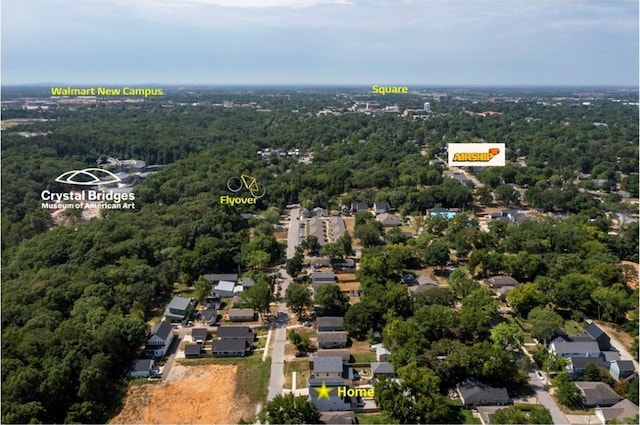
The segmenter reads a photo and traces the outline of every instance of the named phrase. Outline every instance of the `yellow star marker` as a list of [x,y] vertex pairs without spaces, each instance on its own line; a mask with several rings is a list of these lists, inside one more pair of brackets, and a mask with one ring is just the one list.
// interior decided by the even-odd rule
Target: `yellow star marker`
[[333,389],[334,388],[327,387],[325,382],[323,380],[321,388],[314,388],[314,390],[318,392],[317,399],[319,400],[325,397],[328,401],[330,398],[330,394]]

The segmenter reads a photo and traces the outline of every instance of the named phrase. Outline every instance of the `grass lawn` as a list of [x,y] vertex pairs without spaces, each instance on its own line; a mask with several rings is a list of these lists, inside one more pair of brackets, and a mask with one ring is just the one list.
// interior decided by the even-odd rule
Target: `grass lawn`
[[375,352],[370,352],[370,345],[368,341],[359,341],[352,338],[352,344],[349,348],[349,352],[354,358],[356,363],[367,362],[376,362],[376,357]]
[[479,418],[474,417],[472,411],[469,409],[462,409],[461,412],[464,418],[464,424],[481,424],[481,422]]
[[577,322],[573,320],[567,320],[564,325],[564,331],[569,335],[577,335],[583,332],[583,326]]
[[399,422],[395,422],[384,413],[356,413],[356,417],[359,424],[393,424]]
[[285,365],[285,377],[283,386],[287,389],[292,389],[292,380],[293,372],[296,371],[296,388],[301,388],[306,387],[307,383],[307,379],[309,375],[309,363],[308,359],[301,359],[303,360],[288,361]]
[[376,360],[376,354],[373,352],[368,352],[366,353],[362,353],[352,354],[356,363],[362,363],[375,362]]

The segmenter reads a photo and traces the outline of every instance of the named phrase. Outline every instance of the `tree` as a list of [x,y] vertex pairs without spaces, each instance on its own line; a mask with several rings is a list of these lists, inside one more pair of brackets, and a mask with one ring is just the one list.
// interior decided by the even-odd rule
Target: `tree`
[[528,321],[532,324],[531,335],[532,337],[543,340],[545,344],[549,339],[553,337],[554,333],[561,328],[564,322],[561,316],[549,309],[541,307],[537,307],[532,309],[528,316]]
[[473,291],[480,287],[479,283],[467,277],[466,270],[459,267],[454,270],[449,276],[449,284],[451,289],[458,298],[463,298]]
[[627,311],[631,308],[632,304],[628,294],[623,285],[619,283],[617,283],[610,287],[598,287],[592,292],[591,297],[596,303],[598,307],[598,316],[599,320],[609,320],[618,323],[623,319]]
[[352,239],[349,233],[345,232],[342,236],[337,239],[336,242],[337,243],[342,246],[342,251],[344,255],[348,257],[349,256],[355,255],[355,253],[352,247]]
[[333,243],[328,243],[323,246],[320,250],[320,255],[328,257],[331,262],[337,259],[344,259],[345,255],[342,245],[336,242],[331,242]]
[[262,411],[258,415],[260,419],[261,423],[280,424],[315,424],[320,423],[320,413],[312,402],[305,396],[295,396],[290,393],[283,396],[278,394],[274,399],[268,402]]
[[481,186],[476,189],[476,198],[479,204],[486,206],[488,206],[492,204],[493,200],[493,196],[491,188],[488,186]]
[[[527,418],[519,409],[514,406],[503,408],[495,411],[491,418],[491,422],[495,424],[525,424],[529,423]],[[552,423],[551,421],[546,423]]]
[[349,308],[344,317],[344,321],[345,329],[352,335],[358,337],[362,337],[368,333],[371,330],[376,328],[378,316],[382,315],[377,311],[377,308],[368,302],[369,297],[365,297],[364,299]]
[[379,227],[370,221],[360,225],[356,225],[354,232],[354,236],[359,239],[363,247],[366,248],[381,244],[381,232]]
[[449,307],[453,307],[455,305],[456,297],[451,288],[443,287],[434,287],[422,292],[420,292],[414,295],[414,303],[416,308],[431,305],[440,305]]
[[317,237],[312,235],[309,235],[300,245],[304,249],[312,253],[316,253],[320,250],[321,246],[320,245]]
[[272,303],[274,299],[272,286],[264,280],[258,280],[255,284],[240,294],[240,298],[248,307],[253,309],[258,312],[262,320],[264,320],[263,315],[269,314],[271,301]]
[[602,376],[599,369],[598,368],[595,364],[590,362],[585,367],[583,375],[581,380],[588,381],[600,381],[602,380]]
[[536,283],[526,283],[521,285],[516,286],[512,291],[507,294],[506,298],[509,304],[520,317],[527,317],[529,313],[533,308],[546,305],[547,299],[544,293],[540,291]]
[[295,329],[290,329],[287,335],[290,342],[292,344],[297,347],[302,341],[302,339],[301,335],[296,332]]
[[503,322],[495,326],[491,331],[491,338],[495,346],[504,349],[511,351],[519,350],[524,342],[524,335],[519,326],[515,323],[509,323]]
[[311,293],[307,287],[304,284],[293,282],[287,288],[285,292],[285,303],[297,316],[299,320],[304,313],[307,307],[312,307],[312,298]]
[[211,283],[203,277],[199,277],[194,286],[196,290],[195,294],[195,298],[199,300],[203,299],[211,293]]
[[342,293],[337,285],[327,284],[320,284],[315,293],[314,300],[315,303],[321,306],[323,315],[328,316],[343,316],[349,307],[349,297]]
[[450,255],[448,243],[443,239],[436,239],[431,242],[424,250],[423,258],[426,264],[430,266],[440,267],[444,267],[450,259]]
[[566,372],[562,372],[556,376],[553,382],[556,387],[556,391],[555,394],[559,402],[566,406],[570,407],[578,405],[579,399],[579,390],[573,382],[570,375]]
[[293,257],[288,259],[285,264],[285,268],[287,272],[291,277],[296,278],[301,272],[303,268],[304,255],[300,246],[297,246]]
[[515,204],[519,201],[520,197],[519,192],[511,185],[505,184],[498,186],[495,190],[495,194],[496,198],[502,205],[507,206]]

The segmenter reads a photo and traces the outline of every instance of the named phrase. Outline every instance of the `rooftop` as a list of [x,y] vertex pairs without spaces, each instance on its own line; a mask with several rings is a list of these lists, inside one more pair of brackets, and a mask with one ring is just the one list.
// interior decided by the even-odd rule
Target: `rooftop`
[[313,357],[313,371],[317,373],[342,373],[343,369],[343,364],[341,356],[324,356],[320,357]]
[[177,296],[174,296],[168,306],[169,309],[185,311],[189,308],[191,301],[189,298],[185,298]]

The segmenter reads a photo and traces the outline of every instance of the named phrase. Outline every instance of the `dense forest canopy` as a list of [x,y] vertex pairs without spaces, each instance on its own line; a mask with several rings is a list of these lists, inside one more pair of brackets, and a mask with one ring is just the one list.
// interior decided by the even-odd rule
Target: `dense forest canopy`
[[[149,332],[145,321],[160,313],[176,281],[192,285],[202,274],[251,269],[259,262],[254,253],[264,252],[269,265],[282,261],[282,248],[268,232],[250,237],[260,219],[245,220],[239,212],[256,212],[293,203],[334,208],[355,201],[386,201],[406,215],[439,206],[472,210],[478,199],[478,190],[443,176],[442,169],[428,163],[448,142],[506,142],[510,166],[477,171],[476,176],[498,195],[500,186],[515,184],[524,191],[523,201],[542,211],[570,212],[577,216],[567,221],[546,220],[470,234],[466,225],[429,223],[431,237],[448,240],[444,245],[469,254],[473,274],[509,272],[535,285],[562,308],[575,308],[590,314],[601,308],[613,316],[612,306],[592,297],[576,298],[571,295],[599,285],[617,296],[621,259],[638,261],[638,227],[632,224],[615,236],[607,234],[612,225],[606,213],[630,209],[613,193],[599,202],[574,181],[580,172],[608,182],[607,191],[614,192],[618,183],[638,197],[638,107],[628,104],[638,94],[616,90],[453,90],[450,102],[432,102],[433,114],[429,120],[406,118],[399,113],[375,115],[347,112],[352,103],[373,98],[365,91],[354,89],[187,89],[166,90],[165,97],[134,104],[101,104],[73,108],[62,106],[45,110],[3,109],[3,119],[44,119],[17,124],[2,131],[2,417],[4,423],[53,422],[104,422],[110,417],[126,384],[126,370]],[[40,191],[64,189],[54,179],[66,170],[90,167],[108,156],[168,166],[136,188],[136,210],[104,212],[102,219],[75,222],[72,226],[54,226],[49,211],[41,208]],[[440,265],[441,254],[428,238],[396,244],[373,248],[363,256],[360,274],[366,295],[389,291],[384,306],[376,305],[366,312],[380,321],[416,317],[390,328],[386,339],[401,339],[439,315],[437,308],[403,303],[401,291],[386,281],[416,263]],[[461,280],[459,297],[468,305],[462,317],[449,317],[453,325],[431,330],[443,338],[459,337],[470,343],[469,354],[480,360],[499,352],[486,345],[487,321],[481,310],[485,295],[466,290]],[[226,180],[243,173],[254,175],[267,191],[258,203],[241,209],[219,204],[219,196],[227,194]],[[453,341],[435,346],[418,339],[396,354],[409,380],[413,350],[427,350],[427,357],[457,347]],[[426,94],[377,98],[378,102],[419,109],[426,98]],[[307,164],[289,156],[262,159],[256,151],[266,149],[300,150],[312,158]],[[49,95],[42,89],[3,88],[3,99]],[[429,385],[436,388],[448,382],[434,376]],[[489,110],[502,113],[491,117],[469,114]],[[317,115],[329,106],[340,115]],[[24,138],[22,131],[47,133]],[[375,256],[384,256],[395,261],[379,262]],[[483,376],[479,362],[476,375]]]

